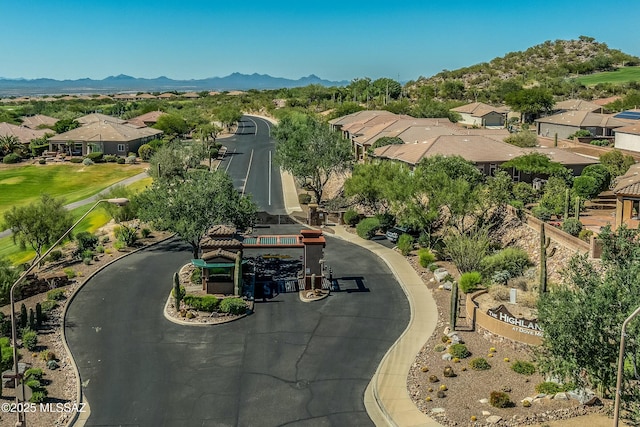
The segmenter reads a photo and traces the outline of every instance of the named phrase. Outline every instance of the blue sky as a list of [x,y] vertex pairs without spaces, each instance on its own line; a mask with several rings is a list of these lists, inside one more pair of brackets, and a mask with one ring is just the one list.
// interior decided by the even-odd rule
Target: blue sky
[[640,56],[640,1],[634,0],[505,2],[459,1],[347,1],[251,1],[237,2],[210,0],[156,1],[116,0],[23,0],[2,2],[0,26],[0,77],[75,79],[87,77],[97,79],[119,74],[151,78],[163,75],[175,79],[194,79],[225,76],[234,72],[268,74],[279,77],[298,78],[312,74],[331,80],[389,77],[405,81],[487,61],[513,51],[519,51],[548,40],[574,39],[584,34],[631,55]]

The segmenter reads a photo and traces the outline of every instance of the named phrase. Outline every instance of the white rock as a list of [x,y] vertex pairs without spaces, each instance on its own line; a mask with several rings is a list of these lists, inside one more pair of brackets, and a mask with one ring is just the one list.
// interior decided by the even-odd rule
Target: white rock
[[494,424],[500,422],[502,419],[503,418],[497,415],[492,415],[494,416],[489,416],[486,420],[487,423]]
[[449,353],[444,353],[442,356],[442,360],[444,360],[449,361],[453,359],[453,356]]
[[479,402],[479,403],[484,404],[488,403],[490,401],[486,398],[482,398],[484,399],[480,399]]
[[552,398],[555,400],[568,400],[566,393],[560,392],[562,393],[558,393]]
[[431,411],[431,413],[435,413],[433,414],[440,413],[444,413],[445,411],[445,409],[443,408],[432,408]]
[[482,416],[489,416],[492,414],[488,411],[482,411]]
[[440,282],[449,275],[449,273],[446,269],[442,268],[438,268],[433,272],[435,280],[438,282]]

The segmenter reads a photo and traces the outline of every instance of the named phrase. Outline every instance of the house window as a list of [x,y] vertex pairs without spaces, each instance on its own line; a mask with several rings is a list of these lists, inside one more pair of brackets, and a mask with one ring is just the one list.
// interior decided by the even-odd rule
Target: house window
[[497,168],[497,164],[490,164],[489,169],[489,176],[494,176]]
[[513,181],[518,182],[520,181],[520,171],[514,168],[512,170],[512,175]]
[[124,152],[126,151],[125,144],[118,144],[117,147],[117,151],[120,152]]
[[483,174],[485,173],[485,165],[483,164],[479,164],[481,165],[476,165],[477,169]]

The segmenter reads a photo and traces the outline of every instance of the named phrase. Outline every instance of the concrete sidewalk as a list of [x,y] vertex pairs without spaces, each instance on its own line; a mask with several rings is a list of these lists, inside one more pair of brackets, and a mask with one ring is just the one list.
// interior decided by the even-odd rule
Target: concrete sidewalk
[[414,269],[400,253],[371,241],[365,240],[354,234],[349,232],[342,225],[334,226],[336,237],[358,245],[371,251],[386,263],[404,290],[410,305],[410,320],[407,328],[385,355],[365,392],[364,403],[368,414],[377,426],[442,426],[419,410],[412,400],[407,389],[407,376],[416,356],[436,328],[438,316],[436,303],[428,289]]

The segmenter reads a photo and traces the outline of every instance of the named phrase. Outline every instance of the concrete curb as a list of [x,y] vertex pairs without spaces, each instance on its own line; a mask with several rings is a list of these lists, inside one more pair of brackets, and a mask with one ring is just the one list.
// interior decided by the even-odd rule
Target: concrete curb
[[170,292],[164,307],[163,312],[164,317],[169,321],[175,324],[183,326],[216,326],[233,322],[239,320],[248,316],[253,313],[253,310],[250,310],[246,313],[240,316],[227,320],[216,323],[196,323],[184,321],[171,316],[168,312],[172,297]]
[[90,274],[74,291],[67,301],[62,314],[62,329],[61,334],[63,346],[69,357],[76,380],[76,404],[85,403],[85,412],[75,412],[71,419],[66,423],[66,427],[76,426],[83,427],[90,416],[90,407],[88,401],[83,401],[84,396],[82,392],[82,386],[78,368],[68,345],[65,331],[66,327],[66,318],[68,309],[79,291],[98,273],[108,266],[130,255],[157,245],[175,237],[175,233],[173,235],[147,246],[133,250],[109,262]]

